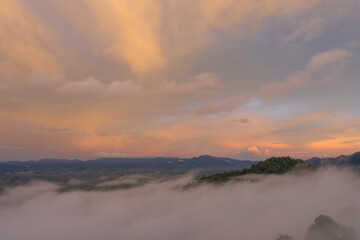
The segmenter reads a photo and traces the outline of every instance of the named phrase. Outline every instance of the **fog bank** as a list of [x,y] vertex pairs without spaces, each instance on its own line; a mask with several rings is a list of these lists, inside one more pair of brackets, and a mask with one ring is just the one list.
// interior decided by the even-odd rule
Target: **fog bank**
[[250,240],[275,239],[279,233],[286,233],[303,240],[307,228],[319,214],[329,215],[337,221],[353,227],[359,237],[360,219],[356,209],[360,209],[360,177],[348,170],[332,169],[319,170],[314,173],[300,176],[290,175],[264,177],[261,181],[253,182],[244,181],[226,184],[222,186],[205,185],[185,191],[177,188],[191,181],[188,177],[172,181],[150,183],[136,188],[104,192],[70,192],[60,193],[56,192],[57,186],[47,183],[39,182],[26,186],[9,189],[0,196],[0,239],[13,240],[66,239],[89,240],[107,239],[138,240],[148,239],[165,240],[200,240],[237,239]]

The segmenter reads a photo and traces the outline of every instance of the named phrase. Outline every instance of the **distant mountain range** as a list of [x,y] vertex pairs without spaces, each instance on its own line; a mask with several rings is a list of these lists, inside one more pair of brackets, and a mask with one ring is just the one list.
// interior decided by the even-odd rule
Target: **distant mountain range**
[[[0,193],[9,187],[23,185],[35,181],[46,181],[54,183],[60,186],[59,191],[82,190],[106,190],[138,186],[155,179],[162,180],[176,177],[195,170],[198,180],[201,176],[202,181],[217,182],[225,182],[230,178],[250,173],[261,174],[280,174],[290,170],[299,165],[308,167],[319,166],[349,166],[354,167],[360,165],[360,152],[358,152],[347,156],[343,155],[335,158],[312,158],[305,161],[298,159],[292,159],[288,157],[272,158],[260,162],[256,161],[237,160],[206,155],[190,158],[175,158],[167,157],[145,158],[104,158],[93,160],[84,161],[78,160],[54,159],[43,159],[36,161],[16,161],[0,162]],[[138,176],[137,181],[130,183],[126,183],[119,181],[127,176]]]
[[308,162],[315,166],[328,166],[332,165],[341,166],[355,166],[360,165],[360,152],[356,152],[356,153],[349,155],[341,155],[337,157],[333,158],[321,158],[315,157],[308,160],[306,161]]
[[[54,183],[62,187],[58,191],[81,190],[105,190],[138,186],[152,180],[162,180],[172,178],[194,171],[199,175],[204,174],[212,174],[218,172],[238,170],[248,168],[258,162],[250,161],[243,161],[225,158],[214,157],[207,155],[191,158],[170,158],[166,157],[146,158],[105,158],[85,161],[77,160],[55,159],[43,159],[36,161],[30,161],[22,162],[18,161],[0,162],[0,192],[9,187],[23,185],[35,181],[46,181]],[[120,179],[128,176],[143,176],[130,183],[121,183]],[[113,181],[117,182],[114,185]],[[111,183],[109,186],[107,182]]]
[[[208,155],[202,155],[202,156],[190,158],[163,157],[147,158],[103,158],[85,161],[78,160],[56,159],[43,159],[35,161],[16,161],[0,162],[0,173],[9,172],[16,172],[40,169],[50,169],[55,170],[60,168],[64,168],[68,170],[79,171],[86,169],[116,169],[129,170],[133,169],[164,170],[177,170],[186,171],[194,169],[233,170],[240,170],[244,168],[248,168],[254,164],[258,163],[258,161],[241,160],[237,160],[229,158],[216,157]],[[316,157],[306,160],[308,162],[315,166],[327,166],[331,165],[344,166],[351,165],[349,166],[360,165],[360,152],[349,155],[343,155],[333,158],[320,158]]]
[[26,171],[40,169],[52,169],[54,170],[64,168],[68,170],[79,171],[86,169],[124,169],[122,170],[139,169],[168,170],[183,170],[200,169],[233,170],[237,170],[249,167],[258,162],[254,161],[244,161],[227,158],[215,157],[207,155],[191,158],[170,158],[166,157],[146,158],[104,158],[93,160],[84,161],[78,160],[54,159],[43,159],[36,161],[28,161],[22,162],[18,161],[0,162],[0,172],[13,172]]

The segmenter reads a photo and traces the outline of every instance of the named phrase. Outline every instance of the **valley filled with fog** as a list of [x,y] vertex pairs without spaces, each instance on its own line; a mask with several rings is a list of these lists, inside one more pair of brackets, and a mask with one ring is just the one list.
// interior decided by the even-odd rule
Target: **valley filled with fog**
[[[360,230],[360,217],[358,213],[360,206],[360,177],[351,169],[330,167],[298,174],[258,176],[254,178],[250,175],[240,181],[230,181],[224,184],[210,184],[204,183],[197,186],[183,189],[184,186],[195,179],[190,175],[173,180],[162,181],[158,179],[137,187],[107,191],[78,191],[58,192],[59,186],[52,183],[38,181],[25,185],[5,189],[0,196],[0,239],[25,239],[29,240],[48,239],[60,240],[67,239],[89,240],[102,239],[129,239],[133,240],[148,239],[198,240],[237,239],[251,240],[274,239],[281,234],[288,234],[299,240],[304,239],[308,228],[317,216],[323,214],[331,217],[337,222],[352,228],[359,237]],[[142,176],[135,175],[133,180],[130,175],[124,179],[118,178],[119,183],[135,181]],[[109,185],[117,183],[113,181]]]

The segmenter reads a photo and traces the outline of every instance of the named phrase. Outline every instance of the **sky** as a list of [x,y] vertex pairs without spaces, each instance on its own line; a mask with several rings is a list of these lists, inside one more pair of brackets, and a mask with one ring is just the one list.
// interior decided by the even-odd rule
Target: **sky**
[[48,158],[67,158],[90,159],[104,157],[170,156],[191,157],[206,154],[253,160],[260,160],[272,156],[289,156],[301,158],[335,156],[360,151],[360,78],[360,0],[196,0],[5,0],[1,1],[0,16],[0,161]]

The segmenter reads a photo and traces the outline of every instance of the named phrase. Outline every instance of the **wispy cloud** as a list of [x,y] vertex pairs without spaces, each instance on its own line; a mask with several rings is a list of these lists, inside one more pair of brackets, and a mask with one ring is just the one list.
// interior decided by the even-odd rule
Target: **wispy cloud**
[[119,81],[114,81],[109,84],[105,84],[91,76],[84,80],[68,82],[60,86],[56,90],[56,92],[64,94],[76,95],[91,94],[99,95],[126,96],[132,95],[137,93],[141,91],[141,87],[137,84],[129,80],[121,82]]
[[334,78],[344,66],[346,62],[350,60],[353,54],[351,52],[341,49],[335,49],[326,52],[320,53],[311,58],[307,65],[307,67],[305,70],[296,72],[295,74],[288,77],[287,80],[283,81],[270,82],[260,87],[259,91],[262,96],[268,97],[272,97],[290,93],[298,89],[304,88],[309,85],[330,79]]

